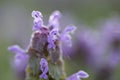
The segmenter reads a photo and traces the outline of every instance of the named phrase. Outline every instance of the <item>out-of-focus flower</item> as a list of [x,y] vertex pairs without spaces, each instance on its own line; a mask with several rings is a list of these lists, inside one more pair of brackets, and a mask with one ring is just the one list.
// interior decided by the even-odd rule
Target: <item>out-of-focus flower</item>
[[40,66],[40,70],[42,71],[42,75],[41,73],[40,78],[48,79],[46,78],[48,78],[47,74],[48,70],[48,63],[46,59],[42,58],[41,57]]
[[114,72],[120,61],[120,20],[117,16],[117,18],[115,17],[113,18],[112,18],[105,20],[101,20],[105,22],[103,23],[101,23],[101,28],[102,28],[100,32],[101,32],[101,42],[100,40],[101,44],[101,47],[103,47],[103,52],[105,53],[101,53],[105,55],[107,55],[102,57],[104,58],[100,60],[102,60],[102,64],[105,64],[101,66],[96,70],[98,71],[96,75],[96,79],[94,80],[110,80],[113,76]]
[[13,45],[15,46],[11,46],[8,48],[9,50],[10,51],[14,53],[15,53],[14,62],[14,66],[19,69],[25,69],[25,67],[26,67],[28,62],[28,58],[29,58],[25,51],[18,46],[19,45]]
[[72,47],[71,52],[69,52],[71,56],[72,59],[82,61],[86,64],[88,65],[86,67],[90,66],[89,67],[89,68],[96,69],[98,69],[96,68],[100,65],[101,61],[101,57],[102,57],[101,55],[103,51],[102,48],[100,40],[100,33],[96,31],[85,26],[81,27],[79,31],[75,37],[74,41],[75,40]]
[[87,73],[84,71],[80,70],[80,71],[74,74],[67,78],[67,80],[81,80],[81,78],[88,78],[89,77],[88,73]]
[[76,29],[76,27],[74,26],[67,26],[64,30],[61,35],[61,39],[62,41],[67,43],[67,45],[71,47],[72,46],[70,33],[73,33]]
[[49,24],[47,25],[51,27],[49,28],[54,27],[52,28],[57,28],[57,31],[59,29],[60,25],[59,24],[59,20],[61,17],[61,13],[58,11],[54,11],[51,15],[49,19]]
[[[105,47],[105,50],[109,56],[108,55],[109,59],[109,63],[115,67],[116,65],[117,67],[117,63],[118,64],[120,60],[119,61],[120,57],[117,56],[120,56],[120,19],[116,18],[113,18],[111,19],[106,20],[104,24],[102,26],[102,32],[101,30],[103,38],[103,40],[102,38],[104,49]],[[113,56],[117,58],[113,59]]]
[[104,22],[102,26],[102,30],[101,33],[102,31],[103,42],[106,42],[104,43],[107,48],[109,46],[114,49],[117,48],[119,48],[120,50],[120,19],[116,18],[111,18],[113,19],[109,19],[105,21]]
[[17,45],[13,45],[13,46],[8,47],[8,50],[12,52],[13,53],[15,53],[14,60],[12,65],[13,67],[14,72],[15,71],[17,78],[17,80],[24,80],[25,78],[25,73],[26,75],[25,70],[27,66],[29,57],[26,53],[26,51],[22,49]]

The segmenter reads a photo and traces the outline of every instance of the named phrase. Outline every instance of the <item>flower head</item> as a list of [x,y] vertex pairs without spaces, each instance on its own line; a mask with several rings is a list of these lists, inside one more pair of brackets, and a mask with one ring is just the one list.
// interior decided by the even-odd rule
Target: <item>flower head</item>
[[[61,13],[59,11],[55,11],[50,15],[49,22],[49,23],[47,27],[45,28],[48,29],[48,34],[49,32],[48,39],[48,49],[51,48],[55,48],[56,46],[55,41],[58,40],[62,42],[68,43],[67,44],[68,46],[72,46],[70,33],[73,33],[75,31],[76,27],[72,25],[71,26],[67,26],[62,32],[63,33],[60,33],[60,29],[59,26],[60,28],[59,22],[60,16],[61,18]],[[40,30],[40,28],[44,27],[42,19],[42,15],[41,12],[37,11],[33,11],[32,14],[33,19],[34,17],[34,25],[33,30]]]
[[46,59],[42,58],[41,57],[40,66],[40,70],[42,71],[42,75],[41,73],[40,78],[48,79],[46,78],[48,78],[47,74],[48,70],[48,63]]

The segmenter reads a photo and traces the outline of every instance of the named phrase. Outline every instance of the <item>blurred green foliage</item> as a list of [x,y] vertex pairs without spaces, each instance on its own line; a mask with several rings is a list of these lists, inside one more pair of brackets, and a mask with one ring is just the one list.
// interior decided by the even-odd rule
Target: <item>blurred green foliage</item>
[[8,52],[7,47],[8,47],[8,43],[7,43],[3,41],[1,42],[0,43],[0,80],[14,80],[13,77],[13,71],[11,67],[10,62],[11,62],[10,59],[12,55]]

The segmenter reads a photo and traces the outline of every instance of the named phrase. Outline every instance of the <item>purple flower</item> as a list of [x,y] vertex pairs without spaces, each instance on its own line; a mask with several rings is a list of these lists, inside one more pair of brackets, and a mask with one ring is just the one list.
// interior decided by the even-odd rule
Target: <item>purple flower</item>
[[60,37],[62,41],[67,43],[67,45],[71,47],[72,45],[70,33],[73,33],[75,31],[76,27],[74,26],[67,26],[62,33]]
[[48,37],[48,44],[49,42],[48,48],[55,48],[55,44],[54,44],[57,39],[61,40],[63,42],[67,43],[67,45],[71,47],[72,46],[71,37],[69,33],[73,33],[75,31],[76,27],[74,26],[69,26],[65,28],[61,34],[60,34],[56,28],[51,31],[50,32],[49,36]]
[[75,31],[76,27],[74,26],[69,26],[65,28],[61,34],[59,32],[56,28],[50,31],[50,33],[48,37],[48,44],[49,42],[48,48],[55,48],[55,44],[54,44],[57,39],[61,41],[62,42],[68,43],[66,44],[71,47],[72,46],[71,37],[69,33],[73,33]]
[[49,35],[48,36],[48,41],[49,45],[48,43],[48,49],[53,48],[55,48],[56,47],[54,43],[54,39]]
[[56,47],[54,43],[56,42],[54,41],[58,38],[59,30],[59,18],[61,17],[61,13],[58,11],[54,11],[51,15],[49,19],[49,24],[48,25],[51,30],[49,33],[48,37],[48,41],[49,45],[48,43],[48,49],[51,48],[55,49],[54,48]]
[[43,25],[42,16],[42,14],[38,11],[34,11],[32,12],[32,16],[34,19],[34,25],[33,30],[43,30],[41,28],[45,27],[46,28],[48,32],[48,40],[47,38],[48,42],[48,49],[52,48],[55,49],[56,45],[56,43],[55,45],[56,40],[60,40],[59,41],[67,43],[68,46],[72,46],[71,38],[70,33],[73,33],[76,28],[75,26],[68,26],[62,31],[64,32],[60,33],[59,24],[59,20],[61,16],[61,13],[59,11],[55,11],[50,15],[49,22],[48,26],[46,27]]
[[58,11],[54,11],[51,15],[49,19],[49,23],[48,26],[52,26],[54,28],[58,28],[59,30],[59,20],[61,16],[61,13]]
[[81,78],[88,78],[89,77],[88,73],[85,73],[87,72],[80,70],[82,71],[80,71],[76,74]]
[[34,23],[33,30],[38,30],[43,26],[43,22],[42,17],[43,17],[41,13],[42,12],[37,11],[33,11],[32,14],[31,14],[34,19]]
[[42,75],[41,73],[40,78],[48,79],[46,78],[48,78],[47,74],[48,70],[48,63],[46,59],[42,58],[41,57],[40,66],[40,70],[42,71]]
[[16,45],[8,47],[8,50],[14,53],[15,53],[14,62],[14,67],[18,68],[19,66],[19,69],[25,69],[25,67],[26,67],[28,62],[28,58],[29,58],[25,51],[18,46],[19,45]]
[[74,74],[67,78],[67,80],[81,80],[81,78],[88,78],[90,76],[84,71],[80,70],[80,71]]
[[57,29],[54,29],[50,31],[48,37],[48,41],[49,45],[48,43],[48,49],[51,48],[55,49],[56,46],[55,43],[56,40],[59,39],[59,33]]

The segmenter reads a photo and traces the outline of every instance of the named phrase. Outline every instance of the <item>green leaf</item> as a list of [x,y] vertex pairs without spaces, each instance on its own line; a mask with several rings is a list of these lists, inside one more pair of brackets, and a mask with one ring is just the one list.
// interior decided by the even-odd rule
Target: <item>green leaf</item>
[[62,71],[57,64],[49,63],[49,73],[52,77],[52,78],[56,80],[60,80],[63,74],[62,75]]
[[40,68],[39,63],[40,59],[33,55],[31,57],[30,55],[29,62],[29,63],[26,69],[26,79],[24,80],[42,80],[44,79],[40,79],[39,76],[40,71],[39,66]]
[[33,75],[38,75],[40,71],[39,66],[40,68],[39,63],[40,59],[35,56],[31,56],[29,60],[29,65],[32,70]]

